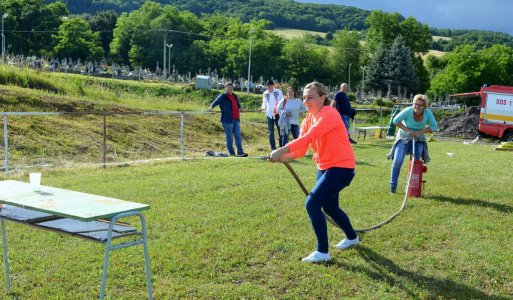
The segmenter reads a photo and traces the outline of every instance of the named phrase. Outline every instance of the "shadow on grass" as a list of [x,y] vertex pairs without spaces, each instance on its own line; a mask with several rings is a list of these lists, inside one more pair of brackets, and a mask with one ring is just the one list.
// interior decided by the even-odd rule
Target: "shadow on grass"
[[402,268],[391,260],[383,256],[364,246],[360,246],[355,249],[360,255],[370,266],[366,267],[350,266],[340,262],[333,262],[332,265],[337,265],[342,268],[348,269],[364,273],[369,277],[379,282],[385,282],[392,287],[396,287],[401,289],[405,292],[413,299],[417,298],[418,294],[413,287],[414,286],[427,292],[432,299],[480,299],[505,300],[510,298],[498,296],[490,296],[471,286],[459,283],[449,279],[439,279],[419,274]]
[[370,166],[376,166],[373,164],[369,163],[362,160],[356,160],[356,165],[363,166],[363,165]]
[[471,205],[481,207],[491,208],[501,212],[509,213],[513,212],[513,207],[508,205],[490,202],[476,199],[458,198],[449,197],[442,195],[428,195],[425,199],[430,199],[441,202],[445,202],[454,204],[459,205]]

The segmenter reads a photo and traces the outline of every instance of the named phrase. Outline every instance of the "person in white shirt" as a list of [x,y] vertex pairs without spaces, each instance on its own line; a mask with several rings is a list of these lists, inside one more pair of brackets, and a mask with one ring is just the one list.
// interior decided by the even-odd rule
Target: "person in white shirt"
[[[299,118],[300,114],[306,112],[306,108],[302,100],[295,97],[295,92],[292,87],[288,87],[287,92],[285,99],[279,102],[277,109],[279,113],[281,119],[281,116],[285,116],[288,120],[289,128],[280,128],[282,133],[280,139],[281,137],[281,146],[287,145],[289,136],[289,131],[291,132],[294,139],[298,138],[300,133],[299,126]],[[280,123],[282,123],[281,120],[280,118]]]
[[[280,130],[278,124],[279,116],[279,112],[276,110],[278,102],[284,99],[282,91],[278,89],[274,88],[274,83],[271,79],[267,83],[267,90],[263,94],[263,99],[261,109],[261,111],[265,111],[267,120],[269,139],[271,150],[276,150],[276,146],[274,132],[275,126],[280,136]],[[282,140],[280,137],[279,142],[280,147],[282,147]]]

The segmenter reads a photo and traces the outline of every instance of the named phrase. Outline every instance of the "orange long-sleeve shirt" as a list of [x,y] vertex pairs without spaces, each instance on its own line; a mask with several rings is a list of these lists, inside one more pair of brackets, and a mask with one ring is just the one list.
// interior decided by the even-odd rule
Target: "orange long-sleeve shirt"
[[299,158],[305,155],[310,145],[315,153],[313,159],[316,163],[319,170],[326,170],[332,167],[351,168],[355,168],[355,156],[351,145],[349,141],[348,134],[339,112],[334,107],[328,106],[323,106],[316,118],[309,112],[301,125],[300,136],[299,138],[287,144],[291,153],[294,153],[294,158]]

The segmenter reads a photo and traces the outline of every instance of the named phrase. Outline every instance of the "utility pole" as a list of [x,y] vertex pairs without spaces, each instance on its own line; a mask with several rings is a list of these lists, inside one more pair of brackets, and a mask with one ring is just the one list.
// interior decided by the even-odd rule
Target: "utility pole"
[[361,66],[362,72],[363,70],[362,83],[362,91],[364,91],[365,79],[365,74],[366,66]]
[[168,61],[168,67],[167,69],[169,75],[171,68],[171,62],[170,64],[171,58],[170,60],[171,54],[171,49],[173,46],[173,44],[166,44],[166,47],[167,45],[169,51],[167,59]]
[[349,63],[349,69],[348,84],[348,95],[351,89],[351,69],[352,63]]
[[4,26],[4,19],[8,17],[8,13],[4,13],[2,16],[2,26],[1,30],[2,46],[2,62],[5,62],[5,43]]
[[251,70],[251,61],[252,43],[252,36],[253,32],[257,29],[253,28],[250,31],[250,46],[249,51],[248,74],[248,78],[247,93],[251,92],[250,91],[251,79],[250,68]]
[[165,82],[166,78],[166,55],[167,35],[167,31],[164,36],[163,54],[163,71],[163,82]]

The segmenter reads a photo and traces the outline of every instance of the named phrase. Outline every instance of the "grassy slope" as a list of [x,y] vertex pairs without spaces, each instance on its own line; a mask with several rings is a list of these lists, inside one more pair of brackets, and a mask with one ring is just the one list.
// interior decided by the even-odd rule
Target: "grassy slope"
[[[0,99],[0,111],[13,112],[112,112],[135,113],[158,111],[187,111],[184,120],[184,153],[186,157],[204,156],[205,150],[226,151],[224,143],[224,132],[219,121],[219,115],[217,107],[215,113],[207,114],[203,113],[213,100],[222,91],[207,91],[195,90],[188,86],[146,82],[125,81],[58,73],[39,73],[32,70],[22,70],[0,66]],[[102,163],[103,119],[101,115],[68,115],[64,116],[8,116],[10,171],[32,165],[65,165],[81,163],[90,164]],[[180,114],[175,114],[146,116],[134,115],[107,115],[107,149],[106,158],[108,163],[121,163],[136,160],[180,156]],[[269,154],[264,113],[254,112],[243,112],[241,123],[244,150],[254,156]],[[243,108],[247,110],[256,110],[261,105],[261,96],[238,92]],[[376,116],[362,114],[357,117],[362,121],[368,118],[378,123]],[[0,155],[3,155],[4,147],[0,147]]]
[[326,33],[322,32],[313,31],[297,29],[285,28],[277,28],[272,30],[272,32],[273,32],[288,39],[299,37],[301,37],[306,33],[308,33],[314,35],[318,35],[322,37],[325,37]]
[[[315,240],[303,207],[304,196],[284,166],[253,159],[220,159],[173,162],[122,168],[86,168],[75,170],[46,170],[43,175],[43,184],[99,194],[150,204],[152,208],[147,213],[151,262],[156,299],[242,299],[439,299],[510,299],[513,292],[511,281],[513,255],[511,221],[513,206],[509,182],[511,153],[494,151],[490,145],[466,145],[454,142],[430,142],[431,163],[425,177],[427,181],[424,198],[410,200],[407,208],[397,219],[383,228],[364,235],[361,247],[343,252],[332,250],[334,262],[323,265],[305,265],[298,261],[315,248]],[[15,294],[24,299],[91,299],[98,296],[103,248],[98,245],[8,222],[7,229],[10,245],[11,269]],[[341,204],[357,227],[364,227],[383,220],[399,208],[403,194],[389,195],[387,191],[390,162],[383,158],[391,142],[361,143],[355,146],[358,174],[352,184],[341,195]],[[107,293],[113,299],[143,299],[146,291],[141,248],[132,248],[114,252],[108,278]],[[291,164],[308,188],[314,182],[314,165],[308,158]],[[340,231],[329,225],[329,235],[332,246],[344,236]],[[400,183],[404,183],[404,168]],[[0,294],[6,290],[1,284]],[[451,158],[446,152],[455,153]]]
[[[0,111],[75,112],[129,112],[134,113],[146,111],[204,111],[221,91],[196,91],[187,86],[165,85],[158,83],[143,83],[55,73],[39,74],[30,70],[15,70],[3,67],[0,71],[0,98]],[[101,162],[102,128],[102,115],[81,115],[79,116],[9,116],[9,129],[10,162],[15,165],[25,165],[46,163],[59,164],[66,162]],[[180,115],[131,116],[107,116],[107,139],[108,153],[107,158],[109,162],[159,157],[178,156],[180,152]],[[219,113],[210,114],[189,114],[185,116],[185,137],[187,156],[202,155],[206,149],[225,151],[223,130],[219,122]],[[265,134],[262,114],[254,113],[243,113],[243,137],[247,145],[258,145]],[[260,104],[260,96],[239,93],[243,109],[255,110]],[[35,90],[28,87],[40,86],[46,90]],[[246,150],[257,151],[257,146]]]

